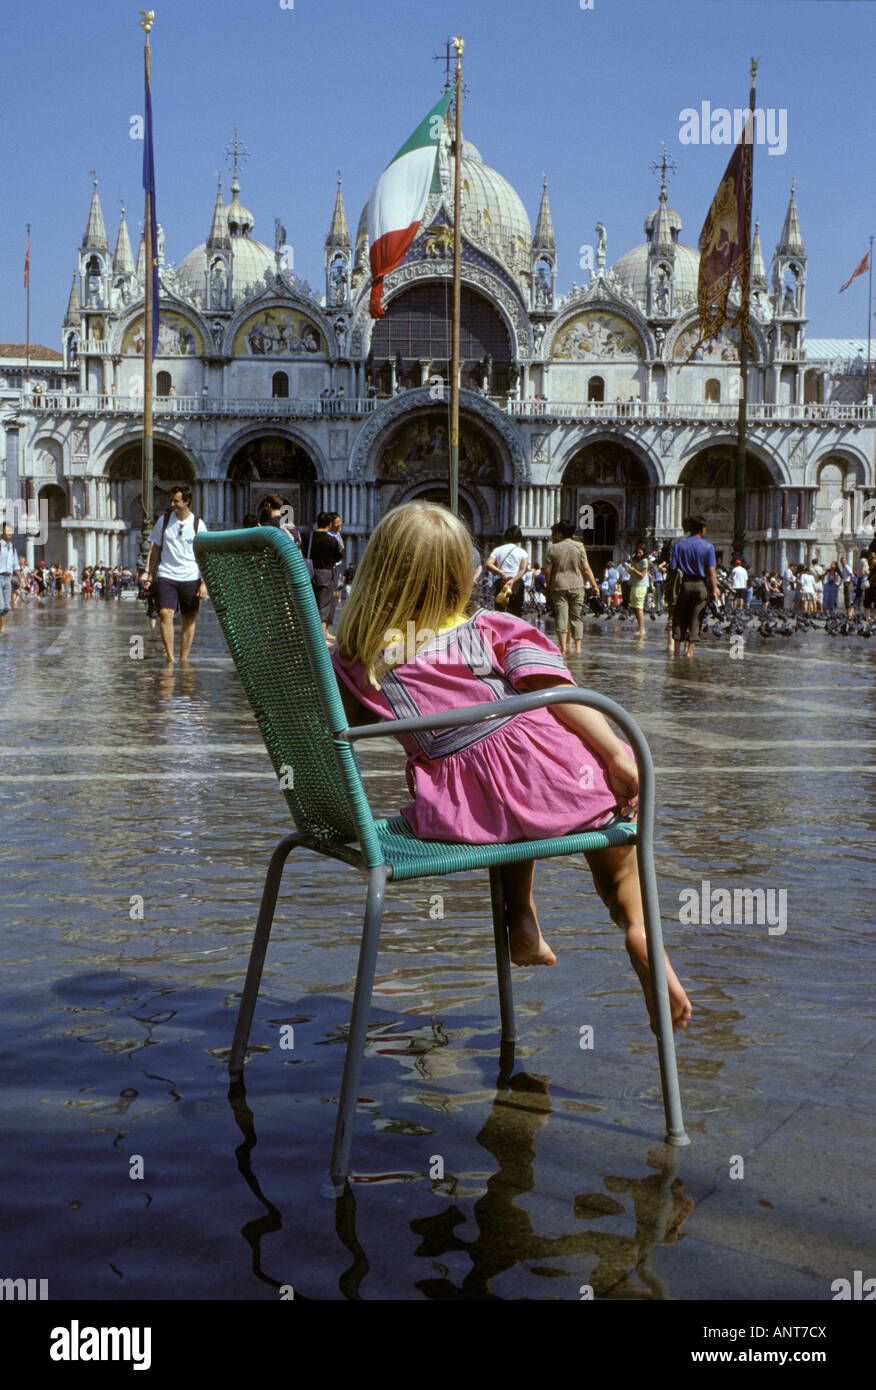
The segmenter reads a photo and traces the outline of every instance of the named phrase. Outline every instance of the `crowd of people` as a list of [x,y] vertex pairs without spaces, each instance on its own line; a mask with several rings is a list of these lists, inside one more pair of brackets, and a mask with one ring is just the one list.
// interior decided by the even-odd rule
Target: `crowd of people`
[[[581,650],[584,618],[632,617],[637,641],[646,636],[645,618],[668,613],[667,644],[670,650],[683,641],[688,654],[698,639],[707,603],[716,617],[762,609],[809,616],[843,614],[850,618],[876,618],[876,542],[855,561],[850,555],[824,564],[816,557],[806,564],[790,564],[782,571],[750,571],[738,556],[730,567],[716,565],[713,546],[704,540],[705,520],[688,517],[683,540],[666,543],[660,550],[639,542],[625,558],[605,565],[597,577],[571,522],[556,522],[543,566],[532,564],[519,526],[508,527],[501,543],[482,558],[474,545],[475,595],[484,607],[493,607],[539,624],[550,613],[561,653]],[[8,526],[4,528],[5,559],[0,554],[0,579],[10,585],[6,611],[24,600],[74,598],[112,600],[134,587],[146,604],[151,629],[157,635],[161,610],[158,597],[159,578],[152,587],[147,571],[123,566],[88,565],[78,573],[65,566],[41,561],[29,567],[16,552]],[[333,646],[332,626],[339,606],[348,598],[356,567],[346,564],[341,515],[324,511],[303,541],[291,506],[284,497],[269,495],[261,500],[258,511],[244,517],[243,527],[270,525],[285,530],[298,545],[310,571],[326,641]],[[153,560],[160,563],[171,511],[156,517]],[[174,592],[165,609],[171,621],[178,606],[185,617],[188,596]],[[194,523],[186,501],[179,500],[191,533],[180,542],[184,547],[194,542]],[[683,596],[684,630],[674,621],[673,611]],[[168,571],[174,566],[171,543],[162,567]],[[187,582],[201,588],[191,556],[192,575]]]

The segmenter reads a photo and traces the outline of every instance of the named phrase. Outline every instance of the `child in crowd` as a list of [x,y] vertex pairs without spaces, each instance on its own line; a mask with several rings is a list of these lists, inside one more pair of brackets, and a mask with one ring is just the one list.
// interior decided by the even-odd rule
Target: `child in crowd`
[[[399,506],[381,519],[368,544],[338,627],[334,664],[350,724],[411,717],[575,683],[558,650],[538,629],[506,613],[472,608],[472,541],[459,519],[438,504],[415,502]],[[570,703],[462,727],[398,736],[408,755],[406,777],[413,799],[401,812],[415,835],[423,839],[489,843],[558,836],[607,824],[622,814],[635,815],[638,793],[638,772],[629,750],[598,711]],[[643,910],[635,847],[626,845],[587,854],[596,888],[614,921],[625,933],[625,944],[654,1024]],[[532,893],[534,860],[502,868],[509,919],[511,959],[518,965],[553,965],[557,959],[541,934]],[[674,1029],[685,1027],[692,1013],[688,998],[667,959],[667,978]]]

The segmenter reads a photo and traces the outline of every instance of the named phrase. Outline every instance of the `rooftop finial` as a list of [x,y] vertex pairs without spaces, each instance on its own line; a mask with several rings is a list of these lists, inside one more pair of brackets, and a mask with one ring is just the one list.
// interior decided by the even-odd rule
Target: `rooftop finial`
[[677,170],[677,165],[672,157],[667,155],[667,148],[666,141],[662,141],[662,157],[659,162],[655,161],[651,166],[652,174],[660,176],[660,200],[665,202],[668,182]]
[[240,142],[238,134],[238,127],[233,127],[233,140],[226,146],[225,153],[226,158],[233,161],[233,175],[232,192],[239,192],[239,183],[238,179],[239,163],[249,158],[250,154],[247,148]]

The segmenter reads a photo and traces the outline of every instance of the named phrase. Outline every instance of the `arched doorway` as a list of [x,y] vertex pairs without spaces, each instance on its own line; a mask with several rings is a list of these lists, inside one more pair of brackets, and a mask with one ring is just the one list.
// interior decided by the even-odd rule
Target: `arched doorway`
[[[390,499],[398,495],[399,483],[413,485],[407,496],[420,495],[449,506],[449,460],[447,412],[423,410],[406,417],[393,429],[380,445],[376,465],[377,482],[381,489],[381,511],[391,505]],[[473,420],[463,417],[460,422],[459,447],[459,482],[471,492],[476,489],[484,499],[486,515],[476,519],[460,497],[460,514],[475,534],[493,537],[498,529],[499,500],[504,478],[504,463],[497,446],[485,431]]]
[[595,375],[588,378],[587,395],[588,402],[601,403],[605,401],[605,385],[604,380],[601,376]]
[[47,537],[43,547],[35,547],[35,557],[37,565],[43,559],[47,567],[57,564],[66,565],[67,555],[66,534],[61,524],[68,514],[67,501],[64,489],[59,484],[51,484],[40,488],[38,495],[38,510],[41,517],[45,508],[47,527]]
[[835,558],[835,553],[845,553],[836,530],[838,516],[846,521],[843,499],[845,468],[844,461],[833,456],[819,466],[817,475],[818,489],[815,499],[814,527],[821,550],[822,558],[829,555],[830,559]]
[[638,540],[654,529],[654,494],[645,465],[632,451],[620,443],[608,440],[585,446],[572,457],[563,474],[561,496],[562,516],[578,526],[581,516],[589,521],[590,513],[584,507],[592,509],[593,527],[586,526],[582,534],[595,573],[599,564],[603,569],[609,560],[622,558]]
[[[703,451],[685,465],[679,480],[684,489],[682,504],[682,516],[701,514],[708,523],[707,538],[714,543],[718,564],[730,564],[734,558],[731,553],[735,523],[735,479],[736,451],[733,445],[722,445]],[[767,467],[752,454],[746,454],[745,482],[746,502],[746,531],[748,535],[764,531],[775,524],[775,484]],[[756,562],[757,555],[751,549],[748,555],[749,561]]]
[[[450,504],[449,489],[441,486],[432,486],[414,492],[402,500],[407,501],[415,501],[432,502],[448,508]],[[465,524],[473,538],[479,537],[479,528],[476,524],[474,514],[470,505],[463,496],[458,496],[458,513],[460,520]]]
[[227,470],[228,481],[232,483],[231,514],[225,517],[226,527],[240,527],[247,514],[256,512],[262,497],[273,493],[293,508],[295,523],[301,529],[312,526],[316,516],[316,469],[313,461],[305,449],[289,438],[274,436],[260,436],[243,444],[233,456]]
[[[449,285],[443,281],[418,284],[396,296],[387,306],[386,315],[374,324],[367,369],[376,381],[381,394],[388,393],[388,381],[394,364],[397,383],[403,386],[420,386],[423,361],[429,365],[429,374],[449,378],[451,318]],[[487,394],[504,394],[509,391],[512,354],[509,333],[501,315],[485,296],[463,284],[461,292],[460,333],[461,382],[468,384],[472,380],[483,386]]]
[[[107,469],[107,476],[110,481],[110,519],[126,521],[126,530],[119,536],[121,564],[136,568],[143,520],[141,492],[142,444],[139,440],[123,446],[111,461]],[[195,480],[194,470],[188,458],[172,445],[156,439],[153,448],[153,519],[168,507],[173,490],[182,484],[192,484]]]

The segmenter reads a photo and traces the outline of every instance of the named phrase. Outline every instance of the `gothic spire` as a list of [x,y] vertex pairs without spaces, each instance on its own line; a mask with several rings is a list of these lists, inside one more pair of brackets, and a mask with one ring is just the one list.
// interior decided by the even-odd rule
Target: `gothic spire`
[[659,205],[653,225],[651,243],[655,251],[659,253],[674,253],[673,223],[668,207],[667,194],[665,185],[661,188]]
[[208,251],[225,250],[230,249],[230,239],[228,229],[227,213],[225,208],[220,180],[219,182],[210,231],[207,239],[206,246]]
[[547,250],[556,251],[556,244],[547,191],[547,182],[546,178],[543,182],[543,192],[532,245],[534,250]]
[[353,249],[341,190],[341,179],[340,172],[338,172],[337,190],[330,228],[325,244],[326,249]]
[[76,273],[74,273],[66,312],[64,320],[64,327],[74,327],[78,328],[80,323],[80,302],[78,293]]
[[108,254],[109,248],[98,191],[98,181],[92,170],[93,178],[93,190],[86,230],[82,246],[82,250],[86,249],[103,252]]
[[797,256],[805,256],[805,249],[799,223],[795,194],[795,188],[796,180],[792,180],[791,194],[786,214],[780,242],[776,249],[776,255]]
[[123,205],[113,260],[113,275],[134,274],[134,264],[130,242],[126,224],[124,205]]
[[752,251],[751,272],[751,285],[753,289],[766,289],[768,284],[759,232],[759,221],[755,220],[755,232]]

